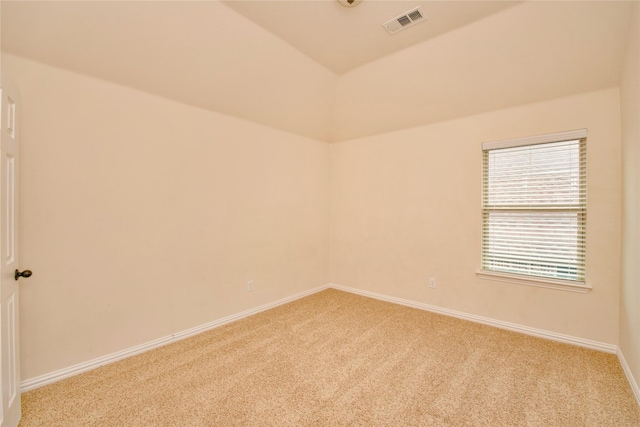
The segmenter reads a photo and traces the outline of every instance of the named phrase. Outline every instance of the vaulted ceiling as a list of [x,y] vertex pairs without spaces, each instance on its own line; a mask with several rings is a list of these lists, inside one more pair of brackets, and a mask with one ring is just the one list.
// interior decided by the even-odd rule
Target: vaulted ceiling
[[[368,0],[352,8],[341,6],[336,0],[316,1],[311,0],[287,1],[231,1],[225,4],[290,44],[330,70],[339,75],[379,58],[476,21],[520,3],[520,1],[414,1],[398,0],[390,1]],[[410,30],[389,34],[381,24],[420,5],[427,19]]]
[[[87,2],[2,0],[2,51],[128,86],[174,100],[325,141],[339,141],[618,85],[626,40],[631,1],[560,1],[510,2],[366,0],[354,8],[344,8],[334,0],[178,1],[111,1]],[[391,36],[380,24],[418,5],[427,17],[425,21]]]

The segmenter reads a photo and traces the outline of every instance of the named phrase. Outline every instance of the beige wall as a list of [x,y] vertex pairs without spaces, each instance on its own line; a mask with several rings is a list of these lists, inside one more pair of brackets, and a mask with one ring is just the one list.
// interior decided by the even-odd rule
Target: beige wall
[[622,175],[623,179],[622,194],[622,267],[620,305],[620,331],[619,344],[622,352],[635,378],[636,382],[640,381],[640,216],[640,53],[640,4],[635,2],[631,17],[631,24],[623,73],[621,89],[622,143]]
[[[328,196],[329,146],[325,143],[188,106],[106,82],[64,71],[17,57],[5,56],[2,62],[21,90],[21,266],[35,272],[21,287],[21,327],[22,379],[25,380],[158,338],[328,283]],[[246,281],[255,280],[255,291],[247,292]]]
[[[640,329],[640,292],[638,288],[639,186],[637,37],[635,46],[629,44],[622,90],[608,89],[373,136],[332,145],[186,105],[10,55],[3,55],[3,62],[22,92],[21,226],[22,266],[36,272],[21,288],[22,380],[27,380],[330,282],[615,345],[619,341],[637,377],[640,370],[637,336]],[[478,279],[480,239],[481,142],[568,130],[589,128],[588,282],[594,289],[586,295]],[[346,126],[349,117],[341,115],[349,102],[371,103],[346,87],[364,67],[340,80],[335,123],[349,135],[349,126],[368,126],[376,115]],[[400,127],[410,125],[399,120],[407,105],[385,118]],[[621,168],[620,107],[622,111],[625,157]],[[621,211],[621,169],[625,180],[624,207]],[[247,293],[245,281],[255,279],[255,292]],[[437,289],[426,287],[429,276],[437,278]],[[367,68],[375,80],[377,61]],[[621,216],[624,212],[623,239],[621,247]]]
[[[619,91],[615,88],[562,99],[524,106],[340,143],[331,146],[331,279],[333,283],[434,305],[464,312],[615,345],[618,338],[618,309],[620,266],[620,134]],[[588,127],[588,226],[587,279],[593,290],[587,294],[539,288],[478,279],[475,274],[480,267],[482,142],[570,130]],[[437,289],[428,289],[428,277],[437,278]]]

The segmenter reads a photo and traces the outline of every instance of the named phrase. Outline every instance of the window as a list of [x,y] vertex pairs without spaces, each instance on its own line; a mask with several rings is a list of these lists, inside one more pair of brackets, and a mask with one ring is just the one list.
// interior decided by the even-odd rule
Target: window
[[491,275],[524,279],[524,284],[552,285],[547,287],[586,287],[585,281],[586,221],[586,129],[507,141],[483,143],[483,219],[482,242],[482,272]]

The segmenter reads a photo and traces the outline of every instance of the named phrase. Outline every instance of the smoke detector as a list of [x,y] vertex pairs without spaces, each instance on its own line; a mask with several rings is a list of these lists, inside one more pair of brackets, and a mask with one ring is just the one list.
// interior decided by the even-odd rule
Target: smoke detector
[[422,11],[420,6],[418,6],[382,24],[391,35],[407,28],[425,20],[425,16]]
[[349,7],[354,7],[358,5],[362,0],[337,0],[342,6]]

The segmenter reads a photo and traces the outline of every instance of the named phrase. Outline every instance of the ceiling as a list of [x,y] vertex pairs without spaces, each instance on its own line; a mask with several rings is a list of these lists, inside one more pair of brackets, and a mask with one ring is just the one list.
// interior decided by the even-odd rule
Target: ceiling
[[[1,1],[1,51],[123,85],[169,99],[323,141],[340,141],[618,85],[632,1],[448,1],[365,0],[354,8],[344,8],[334,0],[179,1]],[[391,36],[380,24],[420,4],[427,20]]]
[[[279,37],[333,72],[340,75],[373,60],[463,26],[520,3],[519,1],[442,1],[366,0],[354,7],[349,8],[342,6],[335,0],[301,0],[297,1],[251,0],[231,0],[224,3],[257,24]],[[412,9],[420,5],[426,17],[426,21],[391,35],[381,24]]]

